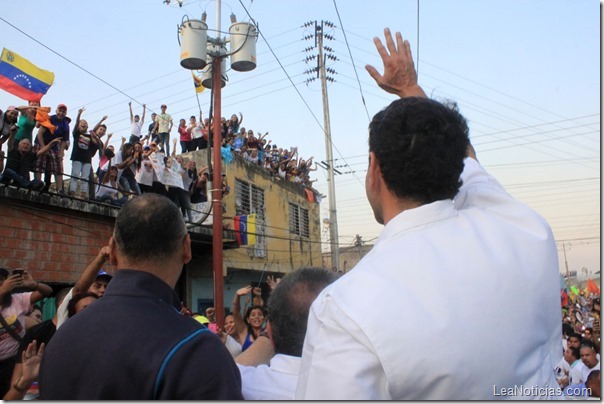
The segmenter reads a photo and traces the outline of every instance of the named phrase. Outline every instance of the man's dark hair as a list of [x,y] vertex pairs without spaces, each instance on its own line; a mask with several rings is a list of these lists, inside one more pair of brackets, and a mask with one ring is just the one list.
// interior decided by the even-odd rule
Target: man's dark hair
[[129,259],[146,261],[158,259],[160,260],[168,258],[178,251],[186,234],[185,224],[180,209],[169,199],[158,194],[150,193],[145,193],[127,202],[117,216],[113,235],[120,252]]
[[268,306],[268,318],[270,322],[273,338],[276,353],[299,357],[302,355],[303,344],[306,333],[309,310],[312,303],[321,291],[328,285],[338,279],[337,275],[330,271],[318,268],[303,268],[284,276],[269,297]]
[[574,331],[571,325],[567,323],[563,323],[562,325],[562,329],[563,335],[567,336],[567,337],[574,332]]
[[67,307],[68,313],[68,318],[69,318],[73,317],[76,313],[76,304],[81,300],[88,297],[94,297],[92,298],[96,299],[100,298],[95,294],[90,292],[84,292],[86,293],[79,294],[75,294],[69,302]]
[[386,108],[375,115],[369,126],[369,150],[374,153],[379,162],[383,178],[389,190],[400,198],[406,198],[424,204],[446,199],[452,199],[457,193],[461,185],[460,176],[464,166],[463,161],[466,156],[469,142],[467,121],[459,113],[455,104],[445,105],[430,99],[415,97],[409,97],[394,101]]
[[571,333],[570,333],[567,338],[567,341],[571,339],[570,338],[574,337],[578,339],[581,344],[582,340],[583,340],[581,335],[575,332]]
[[99,126],[100,129],[101,127],[107,129],[107,126],[105,124],[102,124],[100,125]]
[[572,347],[568,346],[570,347],[566,348],[570,350],[572,355],[575,359],[576,360],[580,359],[580,348],[576,347]]
[[594,370],[593,370],[589,373],[585,383],[587,388],[589,388],[591,384],[599,383],[599,379],[601,371],[597,369],[596,369]]

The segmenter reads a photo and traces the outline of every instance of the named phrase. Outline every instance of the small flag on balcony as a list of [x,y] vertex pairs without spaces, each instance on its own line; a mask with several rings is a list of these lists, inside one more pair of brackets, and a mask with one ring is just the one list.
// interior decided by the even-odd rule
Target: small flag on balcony
[[54,79],[54,73],[39,68],[26,59],[16,53],[4,48],[3,49],[0,59],[0,88],[14,95],[27,101],[31,101],[40,102],[42,96],[46,93],[53,83]]
[[239,245],[251,245],[255,244],[256,220],[256,214],[251,214],[247,215],[240,215],[234,217],[234,228],[237,241]]

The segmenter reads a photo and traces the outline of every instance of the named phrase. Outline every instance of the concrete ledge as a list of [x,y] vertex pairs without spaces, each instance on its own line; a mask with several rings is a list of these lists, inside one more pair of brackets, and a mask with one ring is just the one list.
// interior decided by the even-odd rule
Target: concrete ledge
[[[73,197],[60,195],[55,193],[40,192],[17,187],[10,185],[0,184],[0,202],[5,202],[18,203],[22,205],[41,205],[54,207],[89,214],[97,215],[107,218],[115,218],[121,208],[112,205],[94,201],[80,199]],[[195,225],[187,228],[193,243],[211,244],[212,240],[212,226]],[[223,235],[224,249],[238,248],[233,230],[223,230]]]

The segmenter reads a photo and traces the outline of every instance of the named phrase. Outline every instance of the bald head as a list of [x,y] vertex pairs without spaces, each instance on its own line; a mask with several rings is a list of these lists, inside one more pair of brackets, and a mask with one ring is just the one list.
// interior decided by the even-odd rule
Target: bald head
[[166,197],[152,193],[146,193],[127,202],[117,216],[113,235],[118,251],[131,262],[165,261],[180,253],[180,248],[187,233],[182,214],[176,205]]

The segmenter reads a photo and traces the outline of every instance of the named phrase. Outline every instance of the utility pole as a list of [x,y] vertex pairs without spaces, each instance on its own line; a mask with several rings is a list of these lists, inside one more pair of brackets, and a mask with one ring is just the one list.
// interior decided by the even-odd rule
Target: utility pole
[[220,37],[221,9],[221,0],[217,0],[216,5],[216,22],[218,35],[216,48],[218,53],[213,59],[212,66],[213,83],[212,87],[213,95],[213,153],[213,184],[211,193],[213,218],[212,254],[214,282],[214,298],[216,321],[219,327],[224,327],[224,299],[223,276],[223,221],[222,198],[221,135],[221,83],[222,79],[221,74],[221,66],[222,58],[220,54],[222,42]]
[[[304,27],[309,27],[313,25],[315,30],[314,35],[305,36],[305,40],[314,37],[315,41],[315,47],[318,48],[318,55],[314,55],[310,56],[305,59],[306,62],[312,60],[317,56],[317,67],[306,71],[306,73],[316,73],[316,77],[307,80],[307,84],[318,77],[321,81],[324,118],[324,126],[326,150],[326,160],[328,173],[329,197],[330,242],[332,267],[336,267],[338,271],[341,270],[337,216],[335,192],[333,149],[330,124],[329,105],[327,89],[327,81],[334,82],[333,78],[327,76],[327,72],[335,74],[333,69],[325,67],[325,57],[334,61],[338,59],[330,53],[324,55],[324,49],[329,52],[333,51],[331,48],[323,46],[323,38],[334,40],[333,36],[329,35],[324,32],[324,27],[334,28],[333,23],[326,21],[319,22],[315,21],[304,24]],[[313,47],[304,50],[309,52]]]
[[[206,70],[212,79],[205,86],[212,89],[213,123],[213,135],[209,146],[212,147],[213,167],[211,198],[213,215],[212,251],[213,255],[214,292],[214,303],[217,325],[223,328],[225,315],[224,306],[223,269],[223,232],[221,142],[221,90],[223,85],[221,63],[226,57],[231,56],[231,68],[236,71],[249,71],[256,68],[256,52],[255,48],[256,28],[252,23],[237,23],[235,15],[231,14],[231,25],[229,29],[230,36],[226,38],[221,38],[221,0],[216,0],[216,26],[217,38],[211,38],[207,36],[206,12],[202,14],[201,20],[184,20],[178,31],[182,38],[181,45],[181,66],[186,69],[193,70],[203,69],[208,65],[211,72]],[[225,45],[230,41],[233,51],[227,55]]]
[[362,249],[363,244],[364,246],[364,241],[362,240],[362,236],[361,236],[358,234],[357,233],[355,240],[355,244],[354,244],[357,248],[359,255],[359,259],[361,259],[363,258]]
[[563,248],[564,259],[565,263],[566,274],[567,278],[569,274],[569,271],[567,259],[565,245],[565,243],[562,244]]

